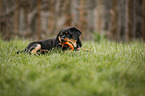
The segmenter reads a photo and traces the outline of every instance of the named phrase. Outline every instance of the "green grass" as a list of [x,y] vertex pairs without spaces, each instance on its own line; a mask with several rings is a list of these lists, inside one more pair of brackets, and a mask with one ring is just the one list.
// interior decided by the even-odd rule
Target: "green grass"
[[82,51],[76,52],[66,52],[56,51],[40,56],[24,54],[15,54],[16,51],[24,49],[30,41],[16,39],[9,42],[3,41],[0,38],[0,96],[145,96],[145,45],[140,42],[133,42],[128,44],[118,43],[112,42],[105,40],[100,41],[100,43],[89,41],[91,42],[83,42],[83,46],[82,49],[91,49],[91,52]]

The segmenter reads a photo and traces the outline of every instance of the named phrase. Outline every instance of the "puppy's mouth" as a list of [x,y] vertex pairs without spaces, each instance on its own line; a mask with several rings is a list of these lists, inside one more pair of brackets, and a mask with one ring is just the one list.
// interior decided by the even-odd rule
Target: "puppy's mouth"
[[67,42],[71,43],[75,48],[77,45],[77,43],[76,45],[77,40],[66,38],[65,37],[62,41],[61,39],[62,43]]
[[73,44],[74,48],[75,47],[78,45],[76,44],[77,40],[66,38],[62,38],[59,36],[58,38],[61,44],[63,44],[65,42],[71,42],[69,43]]

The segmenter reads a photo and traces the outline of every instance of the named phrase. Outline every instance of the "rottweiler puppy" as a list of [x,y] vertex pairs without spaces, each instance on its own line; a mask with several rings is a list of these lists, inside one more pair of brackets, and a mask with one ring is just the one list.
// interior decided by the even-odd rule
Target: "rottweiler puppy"
[[55,48],[64,50],[68,50],[69,48],[70,47],[66,45],[64,46],[61,45],[65,42],[68,42],[72,44],[75,50],[79,49],[82,45],[82,43],[80,39],[81,31],[74,27],[68,27],[63,29],[58,33],[58,34],[56,38],[52,39],[49,39],[37,41],[31,43],[24,49],[26,50],[18,51],[17,54],[22,52],[38,54],[44,54],[49,51],[50,51]]

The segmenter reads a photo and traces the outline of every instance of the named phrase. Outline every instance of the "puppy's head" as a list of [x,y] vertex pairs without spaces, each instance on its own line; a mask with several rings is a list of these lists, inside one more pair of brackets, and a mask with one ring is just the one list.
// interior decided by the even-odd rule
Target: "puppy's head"
[[82,44],[79,37],[80,37],[81,33],[80,30],[76,29],[78,28],[72,27],[68,27],[63,29],[62,29],[58,35],[57,37],[61,43],[65,42],[69,42],[73,44],[73,46],[78,48],[82,46]]

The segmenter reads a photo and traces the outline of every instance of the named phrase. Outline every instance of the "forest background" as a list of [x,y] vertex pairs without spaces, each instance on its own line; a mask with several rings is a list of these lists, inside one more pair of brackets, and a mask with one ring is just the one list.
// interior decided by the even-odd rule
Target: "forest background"
[[9,40],[14,37],[25,38],[36,40],[55,37],[58,32],[63,28],[70,26],[74,26],[81,30],[83,34],[82,34],[81,38],[84,40],[91,40],[95,38],[98,38],[98,34],[105,34],[106,37],[111,40],[118,41],[128,41],[136,39],[139,39],[145,41],[145,0],[0,0],[0,36],[5,40]]

